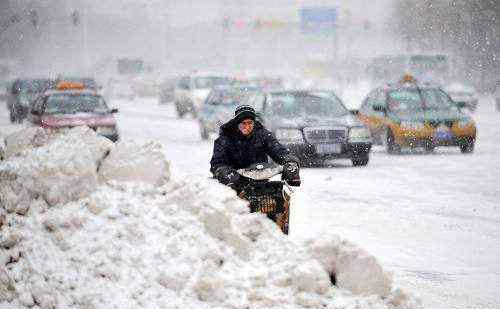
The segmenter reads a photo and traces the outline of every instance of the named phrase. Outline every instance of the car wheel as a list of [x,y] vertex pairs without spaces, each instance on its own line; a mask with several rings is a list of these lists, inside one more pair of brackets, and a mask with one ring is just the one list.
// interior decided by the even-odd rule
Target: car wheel
[[396,143],[392,130],[391,131],[388,127],[386,135],[386,149],[388,153],[392,154],[396,154],[401,152],[401,146]]
[[470,137],[462,139],[459,143],[459,146],[462,153],[466,154],[468,153],[472,153],[474,150],[475,139],[471,137]]
[[368,153],[363,153],[365,154],[362,154],[352,158],[352,162],[353,166],[365,166],[367,165],[369,161],[369,157]]

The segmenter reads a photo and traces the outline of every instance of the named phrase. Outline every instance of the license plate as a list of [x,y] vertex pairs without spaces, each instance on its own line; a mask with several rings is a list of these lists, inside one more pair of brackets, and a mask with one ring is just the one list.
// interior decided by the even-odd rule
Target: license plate
[[336,154],[341,152],[341,144],[318,144],[317,146],[316,144],[316,149],[317,153],[322,154]]

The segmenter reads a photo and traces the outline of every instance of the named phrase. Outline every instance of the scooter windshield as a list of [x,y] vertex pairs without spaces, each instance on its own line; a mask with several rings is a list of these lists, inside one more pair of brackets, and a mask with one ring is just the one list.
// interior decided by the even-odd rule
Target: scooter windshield
[[238,173],[243,176],[255,180],[267,180],[281,173],[283,169],[282,166],[276,165],[272,165],[268,163],[259,163],[246,168],[237,170]]

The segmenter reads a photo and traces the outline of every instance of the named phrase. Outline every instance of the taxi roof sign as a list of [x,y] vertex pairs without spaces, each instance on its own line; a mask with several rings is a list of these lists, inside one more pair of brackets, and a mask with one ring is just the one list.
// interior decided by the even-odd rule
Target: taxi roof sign
[[404,75],[403,76],[400,82],[401,83],[414,83],[418,82],[416,80],[411,74],[408,73]]
[[61,81],[57,83],[56,88],[58,90],[81,90],[85,89],[85,88],[84,84],[77,82],[76,82]]

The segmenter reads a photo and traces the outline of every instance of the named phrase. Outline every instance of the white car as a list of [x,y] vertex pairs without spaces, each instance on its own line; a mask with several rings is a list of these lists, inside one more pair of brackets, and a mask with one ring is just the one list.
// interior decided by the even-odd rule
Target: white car
[[189,76],[184,76],[179,79],[174,91],[174,100],[178,116],[181,118],[187,113],[191,113],[196,118],[202,108],[204,102],[213,87],[230,85],[233,83],[233,79],[227,76],[216,74],[198,74],[200,73]]
[[478,100],[476,92],[472,86],[468,86],[462,83],[455,82],[448,85],[444,88],[445,91],[457,105],[460,108],[465,108],[473,112],[476,110],[478,104]]

